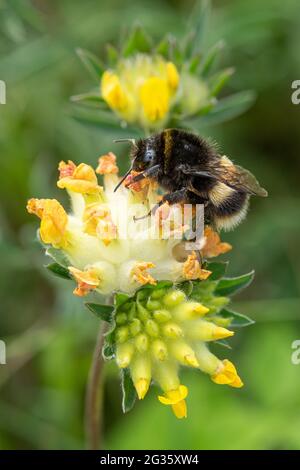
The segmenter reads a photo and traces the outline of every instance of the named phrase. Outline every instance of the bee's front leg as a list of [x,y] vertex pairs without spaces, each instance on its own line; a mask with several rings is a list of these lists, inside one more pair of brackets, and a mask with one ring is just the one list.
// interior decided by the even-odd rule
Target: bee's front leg
[[138,182],[146,178],[156,178],[158,174],[160,166],[161,165],[155,165],[151,167],[142,172],[135,176],[131,178],[131,179],[128,185],[126,186],[129,186],[134,183]]
[[166,202],[170,204],[170,205],[182,202],[187,199],[188,189],[184,188],[177,191],[163,195],[163,196],[160,202],[154,205],[150,211],[144,216],[140,217],[135,217],[134,220],[140,220],[148,217],[152,215],[155,215],[156,212],[162,204],[166,203]]

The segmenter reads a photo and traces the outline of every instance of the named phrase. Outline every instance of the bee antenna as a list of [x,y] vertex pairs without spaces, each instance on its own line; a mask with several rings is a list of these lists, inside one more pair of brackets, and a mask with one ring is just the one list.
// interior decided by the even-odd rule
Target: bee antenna
[[134,146],[136,146],[136,140],[132,138],[126,138],[122,139],[117,139],[112,142],[116,143],[120,143],[129,142]]
[[114,191],[115,193],[127,177],[131,172],[133,168],[132,169],[132,165],[130,168],[121,179],[118,183],[116,187],[115,186]]

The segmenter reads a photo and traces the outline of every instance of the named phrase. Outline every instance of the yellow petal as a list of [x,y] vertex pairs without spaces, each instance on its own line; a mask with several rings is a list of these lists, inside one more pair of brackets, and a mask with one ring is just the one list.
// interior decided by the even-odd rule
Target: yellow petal
[[202,255],[206,258],[216,257],[217,256],[221,254],[223,254],[231,250],[233,248],[232,247],[229,243],[221,242],[220,237],[210,226],[206,226],[204,231],[205,243],[205,244],[201,251]]
[[182,400],[171,407],[175,415],[178,419],[186,418],[187,416],[187,408],[185,400]]
[[167,76],[169,86],[173,92],[178,88],[179,82],[180,77],[176,67],[172,62],[169,62],[166,64]]
[[47,244],[51,244],[58,248],[63,247],[67,244],[66,235],[66,229],[68,221],[68,217],[64,209],[58,201],[54,199],[31,199],[28,201],[27,208],[28,212],[37,215],[41,219],[40,234],[42,241]]
[[183,385],[179,385],[178,389],[174,390],[165,391],[165,395],[161,396],[158,396],[158,400],[165,405],[171,405],[173,411],[176,417],[180,419],[187,416],[187,409],[186,405],[185,400],[188,394],[188,388]]
[[193,251],[191,255],[189,255],[183,266],[183,273],[186,279],[197,279],[204,280],[208,278],[211,274],[211,271],[206,270],[201,268],[201,266],[197,258],[197,254]]
[[116,156],[111,152],[109,152],[109,153],[98,158],[98,165],[96,169],[96,173],[102,175],[111,174],[115,174],[119,171],[118,167],[116,163]]
[[147,269],[156,267],[154,266],[156,265],[150,262],[140,262],[135,264],[135,265],[131,271],[131,275],[133,279],[142,285],[149,284],[154,285],[157,283],[155,279],[147,272]]
[[84,296],[88,294],[92,290],[98,287],[100,283],[100,280],[94,268],[90,268],[84,271],[78,269],[72,266],[68,267],[69,271],[74,278],[78,284],[77,288],[72,292],[78,296]]
[[103,98],[111,108],[117,111],[121,111],[125,110],[128,105],[128,101],[125,93],[121,85],[119,77],[114,73],[110,71],[104,71],[101,82],[101,92]]
[[169,90],[168,83],[165,79],[157,77],[149,77],[143,84],[140,89],[140,98],[146,118],[151,122],[153,122],[161,120],[165,117],[169,110],[170,104],[170,94]]
[[226,359],[222,361],[222,364],[218,371],[210,378],[216,383],[219,384],[224,384],[229,385],[236,388],[239,388],[243,386],[243,382],[242,381],[238,375],[235,366],[228,360]]
[[[84,163],[82,163],[74,169],[73,173],[63,177],[57,181],[57,186],[62,189],[67,189],[78,193],[85,194],[94,193],[99,192],[101,188],[98,185],[97,177],[94,170],[91,166]],[[60,168],[64,168],[61,161]],[[66,173],[63,170],[62,174]]]
[[141,378],[134,384],[138,395],[139,400],[144,399],[145,395],[146,395],[149,388],[150,382],[148,379],[142,378]]

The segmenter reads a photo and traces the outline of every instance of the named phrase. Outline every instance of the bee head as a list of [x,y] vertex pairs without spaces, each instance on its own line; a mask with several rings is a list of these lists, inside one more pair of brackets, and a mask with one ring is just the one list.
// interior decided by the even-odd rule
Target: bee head
[[155,143],[152,136],[146,139],[141,139],[136,142],[133,146],[131,151],[132,165],[132,169],[136,171],[143,171],[152,166],[156,163],[156,156]]

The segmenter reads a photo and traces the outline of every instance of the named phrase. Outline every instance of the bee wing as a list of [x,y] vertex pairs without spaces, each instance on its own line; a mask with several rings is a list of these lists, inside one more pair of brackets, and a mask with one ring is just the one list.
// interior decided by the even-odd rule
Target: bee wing
[[268,194],[266,190],[262,188],[257,180],[253,174],[249,171],[238,165],[232,165],[232,169],[227,168],[222,174],[221,178],[222,182],[235,189],[245,191],[250,194],[257,195],[265,198]]

